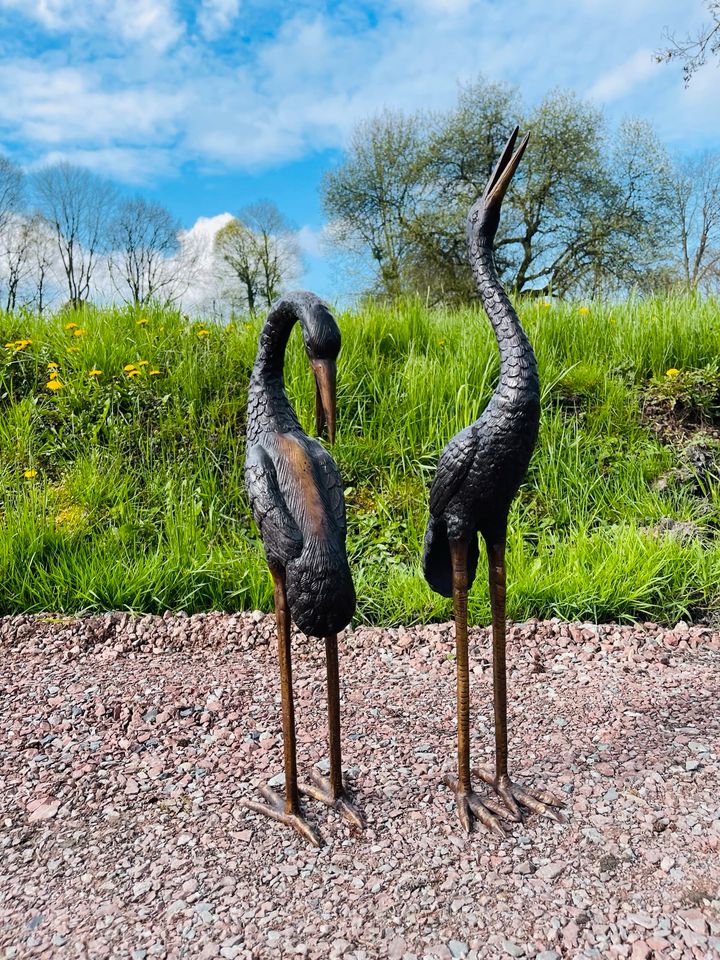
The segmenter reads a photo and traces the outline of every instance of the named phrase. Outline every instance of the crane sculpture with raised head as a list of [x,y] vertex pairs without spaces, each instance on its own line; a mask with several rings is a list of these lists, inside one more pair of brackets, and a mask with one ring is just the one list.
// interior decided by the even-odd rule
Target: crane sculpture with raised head
[[[514,129],[480,199],[471,207],[467,222],[468,254],[481,301],[495,332],[500,355],[500,375],[494,394],[479,419],[452,438],[441,454],[430,492],[430,514],[423,551],[424,576],[434,591],[453,599],[456,640],[458,746],[458,777],[445,781],[455,792],[459,817],[464,828],[471,831],[474,816],[490,829],[505,835],[497,814],[518,822],[522,817],[519,805],[560,821],[560,801],[548,792],[530,792],[511,782],[508,770],[506,675],[505,548],[509,508],[526,473],[538,435],[540,411],[540,392],[535,354],[498,277],[493,258],[493,242],[497,230],[502,202],[529,139],[527,134],[513,154],[518,129]],[[467,595],[475,577],[479,556],[478,535],[482,535],[487,549],[492,620],[496,772],[480,769],[476,774],[493,788],[501,803],[494,797],[483,799],[471,788],[469,745],[469,680],[467,620]]]
[[[285,800],[267,786],[259,789],[267,803],[244,801],[248,808],[288,825],[317,847],[323,843],[319,834],[303,817],[299,803],[300,792],[335,808],[351,825],[362,827],[362,818],[349,799],[342,782],[339,680],[337,634],[351,621],[355,608],[355,593],[346,555],[346,523],[343,490],[337,466],[328,451],[303,431],[285,392],[283,373],[286,346],[293,326],[299,321],[306,351],[316,382],[316,428],[319,435],[327,424],[329,441],[334,442],[336,414],[336,361],[340,348],[340,330],[326,305],[312,293],[287,294],[274,304],[261,331],[256,359],[249,384],[245,478],[253,516],[259,528],[274,585],[280,673],[285,784]],[[290,620],[307,636],[324,638],[326,650],[330,772],[328,781],[313,772],[311,785],[298,784],[291,659]]]

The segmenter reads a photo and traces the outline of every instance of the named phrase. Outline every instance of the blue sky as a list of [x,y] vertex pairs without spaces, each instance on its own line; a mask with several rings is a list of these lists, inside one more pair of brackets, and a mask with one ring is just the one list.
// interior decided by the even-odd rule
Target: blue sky
[[70,159],[166,203],[189,229],[199,217],[212,217],[263,197],[273,199],[301,230],[309,269],[303,282],[329,298],[348,292],[318,246],[323,219],[317,190],[324,170],[337,161],[356,121],[384,107],[434,110],[453,103],[458,85],[482,75],[518,85],[530,105],[556,87],[571,88],[602,106],[612,121],[631,114],[651,121],[671,151],[720,150],[720,74],[714,65],[705,67],[685,91],[679,67],[654,64],[652,57],[666,27],[681,33],[700,27],[705,13],[701,0],[505,0],[389,0],[379,3],[312,2],[272,3],[249,0],[73,0],[0,0],[0,149],[30,169],[49,160]]

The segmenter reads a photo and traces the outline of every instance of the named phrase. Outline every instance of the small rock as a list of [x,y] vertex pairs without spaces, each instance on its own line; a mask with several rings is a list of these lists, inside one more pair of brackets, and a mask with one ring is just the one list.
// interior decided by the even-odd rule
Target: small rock
[[30,813],[28,820],[30,823],[47,820],[53,818],[56,814],[60,806],[60,801],[53,799],[49,799],[38,806]]
[[558,862],[551,862],[538,868],[535,875],[543,879],[550,880],[554,879],[561,875],[566,868],[566,864]]
[[453,958],[458,958],[465,957],[468,952],[469,948],[467,944],[463,942],[454,940],[449,940],[448,947]]
[[503,940],[501,945],[504,951],[511,956],[518,958],[524,956],[526,952],[524,948],[508,940]]
[[406,942],[402,936],[397,936],[388,944],[388,956],[389,960],[400,960],[405,954],[407,947]]

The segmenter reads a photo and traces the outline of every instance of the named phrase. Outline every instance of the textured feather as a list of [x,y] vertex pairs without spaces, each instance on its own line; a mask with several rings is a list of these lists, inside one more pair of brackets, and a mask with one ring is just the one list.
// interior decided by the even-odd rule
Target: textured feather
[[280,492],[273,460],[261,444],[257,443],[248,446],[245,465],[245,480],[253,516],[258,527],[269,564],[284,567],[302,552],[303,540],[302,534],[290,513]]
[[453,437],[444,449],[440,457],[429,495],[430,514],[439,518],[451,500],[461,491],[471,465],[477,448],[477,436],[472,426],[463,430]]
[[303,431],[285,393],[282,374],[285,346],[293,324],[300,321],[307,350],[339,350],[339,331],[325,305],[311,293],[288,294],[272,308],[260,336],[258,352],[250,382],[248,401],[246,479],[253,514],[258,525],[269,564],[284,572],[288,603],[292,620],[306,635],[325,636],[341,631],[353,617],[356,600],[345,549],[346,521],[342,482],[335,462],[322,445]]

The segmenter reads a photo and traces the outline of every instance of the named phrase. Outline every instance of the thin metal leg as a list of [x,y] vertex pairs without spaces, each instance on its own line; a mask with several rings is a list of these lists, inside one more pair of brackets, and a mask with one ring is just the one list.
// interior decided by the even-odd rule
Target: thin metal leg
[[262,803],[252,800],[242,801],[247,808],[291,827],[311,844],[320,848],[323,842],[319,833],[303,818],[299,805],[295,725],[292,680],[290,618],[286,594],[284,573],[271,570],[273,576],[278,640],[278,652],[280,672],[285,783],[285,799],[267,786],[260,787],[260,792],[266,802]]
[[453,600],[455,627],[456,654],[457,717],[458,781],[458,790],[466,792],[470,790],[469,717],[469,679],[467,613],[468,574],[467,569],[468,547],[467,542],[452,542],[450,546],[452,566]]
[[340,719],[340,701],[337,634],[325,638],[327,669],[328,723],[330,763],[330,783],[333,799],[337,800],[343,792],[342,773]]
[[506,588],[505,539],[495,543],[487,543],[493,643],[493,669],[495,736],[495,769],[494,774],[486,768],[479,768],[476,773],[494,789],[507,808],[509,818],[515,821],[523,820],[519,804],[533,811],[560,822],[564,819],[559,809],[564,805],[561,799],[546,791],[530,791],[519,787],[510,780],[508,766],[507,692],[506,685]]
[[290,615],[287,601],[284,574],[273,572],[276,617],[278,636],[278,648],[282,710],[282,720],[285,778],[285,813],[290,814],[297,814],[299,810],[299,796],[297,782],[297,762],[296,739],[292,677]]
[[457,754],[458,772],[457,779],[450,777],[445,779],[446,784],[455,792],[458,814],[462,825],[466,831],[471,832],[474,816],[490,830],[504,838],[505,833],[500,822],[493,814],[486,803],[472,790],[470,772],[469,690],[468,634],[467,625],[468,562],[468,543],[464,541],[450,542],[453,582],[453,599],[456,641],[457,728]]
[[507,692],[506,687],[506,596],[505,542],[488,545],[489,580],[492,621],[494,709],[495,725],[496,771],[497,776],[507,778],[508,772]]
[[341,816],[352,825],[361,829],[365,824],[361,814],[349,799],[343,783],[341,742],[339,669],[337,635],[331,635],[325,638],[327,674],[328,722],[328,733],[330,760],[330,775],[328,779],[324,778],[314,769],[310,774],[311,783],[301,783],[299,788],[301,793],[336,809]]

